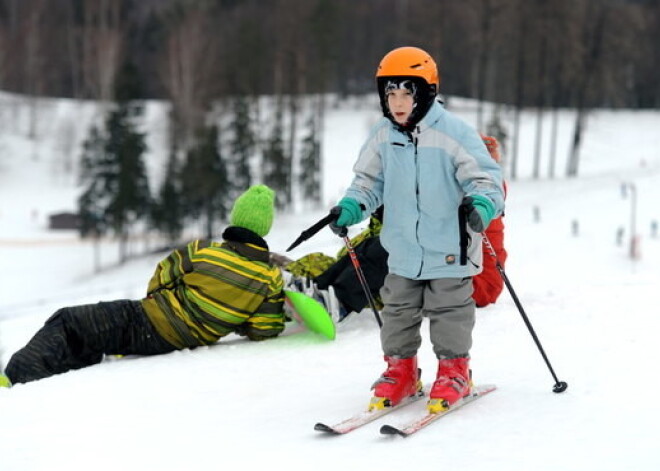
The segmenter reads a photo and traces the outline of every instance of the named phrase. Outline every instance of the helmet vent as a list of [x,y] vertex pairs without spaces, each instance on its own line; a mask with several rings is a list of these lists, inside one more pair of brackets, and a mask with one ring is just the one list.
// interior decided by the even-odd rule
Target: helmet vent
[[414,69],[421,67],[422,65],[423,64],[419,63],[417,64],[410,66],[413,70]]

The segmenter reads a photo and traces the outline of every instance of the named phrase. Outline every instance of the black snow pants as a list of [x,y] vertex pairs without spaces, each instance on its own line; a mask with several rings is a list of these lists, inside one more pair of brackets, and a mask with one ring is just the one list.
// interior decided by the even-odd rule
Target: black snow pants
[[139,301],[119,300],[116,301],[62,308],[52,315],[26,345],[12,356],[7,365],[5,373],[14,384],[32,381],[101,362],[105,354],[130,355],[152,355],[170,352],[177,349],[159,335],[149,320]]
[[[347,253],[314,280],[320,289],[326,289],[331,284],[338,299],[349,312],[360,312],[363,308],[367,307],[368,301]],[[388,273],[388,252],[381,246],[380,237],[376,236],[365,240],[355,247],[355,251],[373,297],[377,299],[381,288],[383,287],[385,278]]]

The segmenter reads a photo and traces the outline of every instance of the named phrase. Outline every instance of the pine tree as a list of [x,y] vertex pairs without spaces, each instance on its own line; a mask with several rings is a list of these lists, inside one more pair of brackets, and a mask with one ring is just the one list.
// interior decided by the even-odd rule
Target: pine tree
[[219,147],[219,131],[217,126],[209,126],[198,131],[195,144],[187,154],[182,174],[182,198],[184,202],[184,211],[195,218],[202,216],[205,222],[205,231],[207,239],[213,238],[215,221],[219,219],[225,219],[227,215],[227,201],[229,197],[230,186],[228,180],[226,165],[222,158]]
[[180,236],[184,226],[183,220],[184,214],[181,203],[180,174],[178,170],[177,161],[175,152],[171,152],[168,162],[166,170],[165,178],[160,188],[157,202],[153,206],[151,218],[152,224],[158,230],[165,235],[171,245],[175,245]]
[[320,170],[321,159],[320,144],[318,140],[316,121],[312,113],[307,123],[308,133],[303,140],[301,154],[301,173],[299,177],[299,181],[302,188],[303,197],[307,200],[319,203],[321,199],[320,191],[321,179],[321,168]]
[[148,179],[143,158],[146,147],[143,134],[137,131],[131,121],[131,114],[140,114],[134,107],[120,105],[118,109],[110,112],[107,123],[108,136],[105,147],[106,152],[111,159],[112,165],[106,178],[106,182],[109,190],[110,200],[106,210],[109,224],[120,238],[120,258],[123,262],[126,257],[126,245],[129,233],[130,227],[141,218],[149,213],[149,207],[151,202]]
[[284,208],[290,203],[289,199],[290,177],[289,168],[290,170],[289,158],[286,154],[284,149],[283,134],[282,111],[279,105],[275,115],[275,120],[271,135],[264,150],[263,160],[264,174],[264,183],[272,188],[276,193],[276,206],[279,208]]
[[103,235],[107,228],[104,216],[104,202],[105,196],[101,181],[97,176],[97,169],[105,167],[104,140],[97,126],[92,126],[88,137],[83,143],[83,150],[81,158],[81,182],[86,188],[78,199],[81,237],[93,236],[97,237]]
[[231,151],[232,172],[231,179],[236,190],[242,191],[248,188],[252,183],[252,175],[250,165],[250,160],[255,150],[256,138],[252,128],[249,103],[246,96],[241,95],[233,99],[232,103],[234,119],[231,124],[232,138],[230,145]]
[[92,229],[101,234],[110,229],[120,238],[120,262],[126,260],[126,246],[131,226],[148,213],[151,200],[147,175],[143,157],[146,147],[143,134],[137,131],[132,121],[131,116],[140,114],[139,109],[124,102],[108,113],[103,134],[93,127],[90,133],[90,137],[85,143],[83,154],[83,183],[86,187],[79,201],[81,217],[83,221],[81,232],[84,236]]

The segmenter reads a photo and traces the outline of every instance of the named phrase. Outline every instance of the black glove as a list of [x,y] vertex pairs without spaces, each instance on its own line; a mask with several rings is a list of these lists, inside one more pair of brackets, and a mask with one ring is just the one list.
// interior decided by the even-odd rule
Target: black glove
[[481,232],[485,229],[484,222],[480,213],[474,205],[474,201],[472,197],[467,196],[462,199],[461,205],[461,209],[465,214],[467,219],[467,223],[471,229],[475,232]]
[[348,230],[347,226],[338,226],[337,221],[342,211],[342,207],[337,205],[333,207],[329,212],[337,217],[330,222],[329,226],[333,233],[334,233],[340,237],[344,237],[348,235]]

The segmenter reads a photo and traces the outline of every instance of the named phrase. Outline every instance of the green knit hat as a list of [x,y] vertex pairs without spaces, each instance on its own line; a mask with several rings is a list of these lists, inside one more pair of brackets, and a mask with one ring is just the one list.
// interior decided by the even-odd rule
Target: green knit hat
[[275,195],[274,191],[265,185],[253,185],[236,199],[230,215],[230,224],[250,230],[262,237],[266,236],[269,232],[272,225],[274,214],[274,199]]

